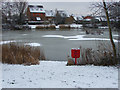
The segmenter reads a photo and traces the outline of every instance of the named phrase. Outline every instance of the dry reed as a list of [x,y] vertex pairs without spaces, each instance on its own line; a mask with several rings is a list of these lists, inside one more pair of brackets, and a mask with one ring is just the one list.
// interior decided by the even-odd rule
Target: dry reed
[[40,60],[45,60],[45,57],[42,51],[41,52],[39,47],[33,47],[21,45],[19,45],[15,43],[11,43],[9,44],[3,44],[2,47],[2,63],[15,64],[19,64],[30,65],[39,64],[39,60],[42,59]]

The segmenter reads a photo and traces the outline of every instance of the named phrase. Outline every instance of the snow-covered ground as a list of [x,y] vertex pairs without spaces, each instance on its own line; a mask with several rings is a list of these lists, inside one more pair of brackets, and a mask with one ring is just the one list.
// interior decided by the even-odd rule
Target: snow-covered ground
[[66,66],[66,63],[68,62],[62,61],[63,62],[57,61],[42,61],[41,60],[40,65],[22,66],[24,65],[13,65],[3,64],[2,67],[3,78],[2,83],[2,87],[5,88],[118,88],[118,70],[116,67],[112,67],[94,66]]

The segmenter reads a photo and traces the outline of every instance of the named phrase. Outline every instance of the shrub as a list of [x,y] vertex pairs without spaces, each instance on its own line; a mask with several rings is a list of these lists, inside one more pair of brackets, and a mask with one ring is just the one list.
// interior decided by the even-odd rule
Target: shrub
[[[78,62],[76,63],[79,65],[94,65],[101,66],[99,65],[105,66],[109,66],[116,65],[119,63],[114,61],[112,49],[108,46],[101,44],[98,46],[98,50],[94,50],[90,48],[85,48],[87,49],[80,47],[80,58],[77,59]],[[67,65],[70,65],[72,64],[69,64],[69,61]],[[70,59],[71,58],[68,58],[68,62]],[[71,59],[74,61],[72,58]]]
[[56,25],[45,25],[41,26],[36,26],[36,29],[56,29],[55,26]]
[[55,25],[51,25],[47,28],[52,29],[56,29]]
[[11,43],[9,44],[3,44],[2,47],[2,63],[15,64],[19,64],[30,65],[39,64],[39,59],[44,60],[45,60],[45,57],[42,51],[41,52],[39,47],[33,47],[21,45],[19,45],[15,43]]
[[45,29],[45,27],[43,26],[36,26],[36,29]]
[[70,25],[59,25],[59,29],[70,29]]

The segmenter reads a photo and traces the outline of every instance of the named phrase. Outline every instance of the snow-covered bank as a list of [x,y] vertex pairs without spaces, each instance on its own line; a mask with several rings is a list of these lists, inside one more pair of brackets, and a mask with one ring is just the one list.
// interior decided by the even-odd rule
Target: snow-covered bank
[[41,60],[40,65],[25,66],[21,65],[11,65],[3,64],[2,66],[3,77],[2,84],[3,88],[118,88],[118,69],[114,67],[93,66],[66,66],[66,63],[68,62],[52,61],[42,61]]
[[[21,42],[21,40],[15,41],[17,40],[13,40],[9,41],[2,41],[1,40],[0,45],[7,44],[14,42]],[[26,43],[23,45],[27,46],[25,45],[32,46],[41,46],[41,44],[39,43]]]
[[37,43],[26,43],[23,45],[34,46],[41,46],[41,44]]
[[108,26],[100,26],[97,28],[104,29],[108,29]]
[[13,42],[17,42],[14,40],[10,40],[12,41],[2,41],[1,40],[0,45],[5,44],[12,43]]
[[[65,25],[62,26],[70,26],[70,28],[76,28],[74,29],[78,28],[76,29],[82,28],[82,25],[80,24],[68,24],[70,25],[65,24]],[[30,28],[34,29],[38,26],[50,26],[52,24],[48,25],[29,25]],[[58,28],[59,30],[59,26],[61,25],[55,26],[57,25],[53,24],[57,30]]]

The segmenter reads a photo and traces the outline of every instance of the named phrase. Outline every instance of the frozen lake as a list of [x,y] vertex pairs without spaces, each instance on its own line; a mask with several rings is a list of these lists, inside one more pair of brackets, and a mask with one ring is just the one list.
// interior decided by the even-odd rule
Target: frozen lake
[[[98,44],[103,42],[104,39],[106,43],[109,43],[109,36],[107,28],[105,31],[101,29],[97,29],[103,31],[103,34],[99,35],[95,33],[94,34],[86,34],[86,32],[82,29],[78,29],[80,30],[72,30],[68,31],[66,30],[62,31],[56,30],[58,31],[53,31],[35,30],[19,31],[3,31],[2,34],[2,40],[6,41],[13,40],[17,41],[18,42],[28,43],[32,43],[32,45],[41,46],[44,51],[45,55],[48,61],[49,60],[67,60],[67,56],[69,55],[71,48],[79,48],[81,45],[84,48],[90,48],[97,49],[97,46]],[[113,32],[113,34],[116,44],[117,44],[118,33],[117,32]]]

